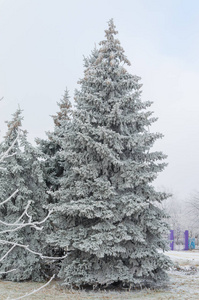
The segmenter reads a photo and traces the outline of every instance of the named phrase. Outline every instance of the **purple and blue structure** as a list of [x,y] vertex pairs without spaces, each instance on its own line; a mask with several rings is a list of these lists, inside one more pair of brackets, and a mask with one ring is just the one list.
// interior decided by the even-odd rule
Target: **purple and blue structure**
[[[189,239],[189,231],[187,230],[185,230],[184,235],[184,250],[195,249],[195,239]],[[170,249],[173,250],[174,250],[175,246],[174,230],[170,230]]]
[[187,229],[184,233],[185,241],[185,246],[184,250],[189,250],[189,233]]
[[174,250],[174,230],[170,230],[170,249],[173,250]]

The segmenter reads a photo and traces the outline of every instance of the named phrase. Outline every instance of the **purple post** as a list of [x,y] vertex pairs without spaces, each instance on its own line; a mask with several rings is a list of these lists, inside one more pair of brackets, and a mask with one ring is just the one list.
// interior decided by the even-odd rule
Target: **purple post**
[[185,246],[184,250],[189,250],[189,233],[187,229],[184,233],[185,239]]
[[174,230],[170,230],[170,241],[171,241],[170,245],[170,249],[173,250],[174,250]]

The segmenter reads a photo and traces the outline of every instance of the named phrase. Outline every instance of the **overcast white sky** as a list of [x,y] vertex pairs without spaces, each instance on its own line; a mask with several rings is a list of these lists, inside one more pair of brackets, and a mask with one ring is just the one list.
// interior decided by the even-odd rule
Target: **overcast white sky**
[[19,105],[24,111],[24,120],[23,127],[29,131],[29,140],[33,141],[35,137],[45,137],[45,131],[53,130],[53,122],[50,116],[58,110],[56,102],[60,100],[67,85],[72,100],[74,89],[78,87],[77,82],[83,73],[83,56],[89,55],[92,49],[103,39],[108,20],[113,18],[119,33],[118,37],[132,65],[128,70],[132,73],[142,77],[143,89],[143,100],[150,100],[154,102],[152,109],[159,119],[152,130],[165,134],[164,138],[156,143],[156,149],[161,150],[168,155],[168,160],[169,165],[159,177],[155,184],[166,188],[182,199],[187,199],[192,192],[199,189],[199,16],[199,1],[195,0],[75,0],[0,0],[0,96],[4,96],[4,100],[0,103],[1,107],[0,114],[0,139],[4,135],[6,128],[4,121],[9,120]]

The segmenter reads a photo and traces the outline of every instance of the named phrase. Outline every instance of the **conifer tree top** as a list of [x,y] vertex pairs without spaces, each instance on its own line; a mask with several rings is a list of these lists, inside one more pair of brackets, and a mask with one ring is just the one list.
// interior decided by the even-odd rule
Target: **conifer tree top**
[[22,114],[21,116],[22,111],[19,107],[13,115],[13,119],[11,121],[7,121],[4,123],[7,123],[8,130],[6,134],[6,137],[11,137],[11,135],[12,135],[14,131],[15,133],[18,132],[19,126],[20,128],[22,124],[21,123],[23,119]]
[[55,126],[59,126],[58,127],[61,125],[61,121],[68,120],[70,120],[71,109],[72,107],[69,98],[69,93],[67,87],[64,93],[63,98],[57,103],[60,109],[60,111],[56,113],[58,114],[52,116],[54,121]]
[[[109,29],[105,30],[105,34],[106,40],[101,41],[98,45],[102,45],[101,49],[98,51],[102,54],[105,53],[110,51],[111,53],[110,58],[113,60],[115,56],[119,56],[120,60],[120,62],[123,62],[130,66],[131,65],[130,62],[124,54],[124,50],[120,45],[120,41],[117,39],[115,39],[114,35],[118,34],[118,31],[115,30],[116,26],[114,24],[113,19],[110,19],[109,23],[108,21],[108,28]],[[104,55],[100,55],[102,56]]]
[[114,35],[118,34],[118,31],[115,30],[116,26],[114,24],[113,19],[110,19],[108,23],[109,27],[109,29],[107,30],[105,30],[106,36],[108,41],[109,40],[113,40],[113,34],[116,34]]

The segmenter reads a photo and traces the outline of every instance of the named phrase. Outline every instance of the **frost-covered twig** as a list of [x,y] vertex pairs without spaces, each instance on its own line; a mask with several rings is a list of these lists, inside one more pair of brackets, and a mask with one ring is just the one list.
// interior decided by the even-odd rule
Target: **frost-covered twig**
[[0,270],[0,274],[7,274],[17,270],[18,269],[12,269],[10,270],[1,272]]
[[18,244],[18,243],[13,242],[5,240],[0,239],[0,243],[2,244],[6,244],[13,245],[13,247],[17,246],[18,247],[24,248],[25,249],[31,253],[32,253],[39,256],[43,259],[49,259],[56,260],[63,259],[67,257],[67,253],[65,256],[59,257],[54,257],[44,256],[43,254],[30,249],[29,246],[29,245]]
[[[47,219],[48,219],[52,212],[52,211],[53,210],[49,211],[47,216],[41,221],[37,221],[24,223],[25,222],[19,223],[15,223],[17,222],[12,223],[8,223],[1,220],[0,219],[0,224],[4,225],[5,226],[11,227],[15,227],[15,228],[3,230],[4,231],[0,231],[0,234],[3,234],[9,232],[13,232],[25,227],[29,226],[35,228],[37,230],[41,230],[44,228],[42,227],[38,227],[38,225],[44,224]],[[21,215],[20,218],[17,220],[21,219]]]
[[23,214],[22,212],[21,216],[13,223],[16,224],[22,219],[24,215],[28,216],[29,220],[28,222],[30,223],[32,221],[32,217],[29,216],[27,211],[29,207],[32,202],[33,201],[29,200],[25,208]]
[[[5,255],[1,257],[0,262],[4,260],[7,256],[15,247],[15,245],[14,245],[4,254]],[[10,270],[1,272],[0,270],[0,274],[6,274],[11,272],[16,271],[16,269],[12,269]]]
[[50,283],[55,277],[55,275],[53,275],[48,282],[39,288],[34,290],[31,292],[17,298],[13,298],[11,299],[7,298],[7,300],[19,300],[29,296],[36,293],[45,287],[50,284]]
[[16,247],[15,243],[5,254],[4,256],[0,258],[0,263],[4,258],[5,260],[5,257]]
[[[5,158],[8,158],[13,156],[16,155],[16,152],[15,152],[11,154],[7,154]],[[4,169],[5,169],[5,168],[4,167]]]
[[0,206],[4,204],[10,200],[12,198],[18,193],[18,188],[14,193],[5,200],[4,201],[0,203]]

